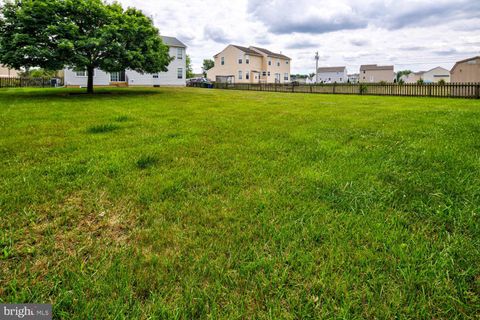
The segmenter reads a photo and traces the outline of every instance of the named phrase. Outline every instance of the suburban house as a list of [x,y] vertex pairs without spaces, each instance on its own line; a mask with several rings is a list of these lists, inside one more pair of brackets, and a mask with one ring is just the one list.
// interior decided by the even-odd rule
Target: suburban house
[[0,65],[0,77],[18,77],[19,75],[18,71],[13,69],[9,69],[9,68],[3,65]]
[[275,53],[266,49],[251,46],[247,48],[242,46],[234,45],[228,45],[224,50],[214,56],[215,63],[213,68],[207,71],[207,78],[213,81],[220,82],[247,83],[287,83],[291,81],[290,76],[291,59],[280,53]]
[[361,76],[357,73],[353,74],[349,74],[348,77],[348,82],[354,84],[358,83],[359,81],[359,77]]
[[404,83],[417,83],[421,78],[422,80],[422,76],[424,73],[424,71],[419,71],[421,72],[411,72],[410,74],[401,76],[400,79],[404,81]]
[[[96,68],[94,72],[94,86],[182,86],[186,86],[186,46],[176,38],[172,37],[161,36],[163,41],[169,48],[169,54],[174,58],[168,66],[168,71],[152,74],[144,74],[131,70],[126,70],[118,72],[108,73]],[[87,72],[82,70],[78,71],[71,69],[64,69],[64,82],[66,87],[83,87],[87,86]]]
[[455,64],[451,71],[451,82],[456,83],[466,83],[471,82],[480,83],[480,56],[475,57],[459,61]]
[[413,72],[408,75],[404,75],[401,79],[406,83],[416,83],[420,80],[422,80],[426,83],[437,83],[441,80],[443,80],[447,83],[451,82],[450,81],[450,71],[444,68],[440,67],[436,67],[428,71]]
[[345,83],[348,81],[348,77],[347,70],[345,66],[340,66],[342,67],[324,67],[318,68],[317,72],[318,74],[318,81],[324,83]]
[[359,83],[371,83],[386,82],[390,83],[394,81],[395,75],[394,70],[394,66],[380,66],[376,65],[362,65],[360,68],[360,76]]

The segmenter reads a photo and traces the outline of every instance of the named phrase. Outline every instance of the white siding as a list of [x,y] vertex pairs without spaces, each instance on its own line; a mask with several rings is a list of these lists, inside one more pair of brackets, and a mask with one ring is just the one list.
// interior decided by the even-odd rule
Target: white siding
[[[87,76],[77,76],[75,71],[71,69],[64,69],[64,78],[65,86],[78,86],[83,87],[87,86]],[[94,85],[99,86],[106,86],[110,84],[110,77],[109,73],[104,72],[98,69],[94,72]]]
[[329,83],[336,83],[334,82],[341,83],[346,83],[348,80],[348,76],[346,72],[347,71],[343,72],[319,72],[318,76],[320,82]]
[[[169,54],[174,58],[168,67],[168,71],[159,73],[158,79],[154,79],[153,74],[143,74],[130,70],[126,70],[126,76],[129,86],[151,86],[155,85],[166,86],[186,86],[186,55],[185,48],[181,48],[182,52],[182,59],[177,59],[177,47],[170,47]],[[85,87],[87,84],[87,76],[82,77],[76,76],[76,72],[71,69],[65,69],[65,86],[76,86]],[[110,74],[96,68],[94,78],[94,86],[106,86],[110,85]],[[178,68],[182,68],[182,79],[178,79]]]

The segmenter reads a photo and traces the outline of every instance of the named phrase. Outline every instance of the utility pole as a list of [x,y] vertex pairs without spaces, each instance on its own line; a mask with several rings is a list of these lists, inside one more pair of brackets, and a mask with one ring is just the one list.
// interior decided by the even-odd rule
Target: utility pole
[[317,50],[315,57],[316,62],[315,77],[315,82],[317,85],[318,81],[318,68],[319,58],[319,54]]

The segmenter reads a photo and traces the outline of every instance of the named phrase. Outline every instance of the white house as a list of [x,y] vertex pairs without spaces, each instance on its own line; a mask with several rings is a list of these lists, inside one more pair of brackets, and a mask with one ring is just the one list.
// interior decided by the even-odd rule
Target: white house
[[358,73],[353,73],[355,74],[349,74],[348,77],[348,82],[353,83],[351,84],[355,84],[359,82],[360,76]]
[[[161,36],[163,41],[169,48],[169,54],[174,58],[168,67],[168,71],[154,74],[144,74],[129,70],[118,72],[108,73],[96,68],[94,72],[94,86],[186,86],[186,46],[176,38],[172,37]],[[64,70],[64,82],[66,87],[87,87],[87,76],[86,71],[75,71],[68,68]]]
[[324,67],[318,68],[317,72],[318,74],[318,80],[319,82],[328,83],[346,83],[348,80],[348,76],[346,67],[342,66],[343,67]]
[[451,82],[450,81],[450,71],[444,68],[440,67],[436,67],[428,71],[413,72],[406,76],[402,76],[402,80],[406,83],[417,83],[417,81],[422,80],[426,83],[437,83],[441,80],[443,80],[447,83]]

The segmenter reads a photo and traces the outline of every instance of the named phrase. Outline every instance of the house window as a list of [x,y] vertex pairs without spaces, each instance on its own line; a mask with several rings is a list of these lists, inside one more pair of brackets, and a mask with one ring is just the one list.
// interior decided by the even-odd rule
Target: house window
[[290,74],[286,73],[284,75],[284,80],[288,81],[289,79],[289,75]]
[[342,78],[340,78],[340,82],[342,82]]
[[225,65],[225,58],[223,57],[221,57],[221,65]]
[[159,75],[160,74],[157,73],[153,74],[153,78],[156,79],[160,78],[159,77]]
[[177,59],[183,59],[183,49],[181,48],[177,48]]
[[245,76],[246,80],[249,80],[250,79],[250,75],[248,74],[251,72],[247,71],[246,72]]
[[288,65],[289,63],[288,59],[285,63]]
[[87,76],[87,72],[84,70],[80,70],[82,71],[75,71],[76,76],[79,77],[85,77]]
[[110,75],[110,81],[113,82],[125,82],[126,80],[126,76],[125,71],[121,71],[119,72],[112,72]]
[[242,71],[238,71],[238,79],[241,80],[243,79]]
[[177,79],[183,79],[183,68],[178,68],[177,71]]
[[248,64],[249,64],[249,59],[250,61],[249,57],[250,59],[249,55],[246,55],[245,58],[245,63]]
[[268,76],[272,75],[271,74],[269,70],[268,72]]
[[266,70],[265,72],[264,70],[262,73],[262,76],[266,76],[267,74]]
[[243,62],[243,61],[240,57],[238,60],[238,64],[242,64]]
[[272,65],[272,61],[270,59],[268,62],[269,67],[270,66]]
[[277,61],[277,65],[279,68],[280,65],[280,61],[278,59]]

